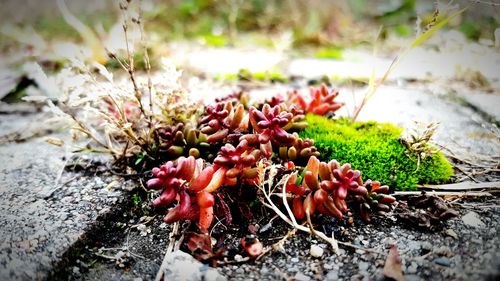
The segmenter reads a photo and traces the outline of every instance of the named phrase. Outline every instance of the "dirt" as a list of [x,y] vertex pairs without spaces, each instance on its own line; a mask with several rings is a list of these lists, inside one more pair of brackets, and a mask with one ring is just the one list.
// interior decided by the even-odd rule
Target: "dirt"
[[[383,269],[385,258],[391,245],[396,244],[403,259],[403,270],[407,280],[497,280],[500,276],[500,265],[499,240],[497,233],[500,229],[500,213],[498,207],[499,199],[494,197],[479,201],[455,200],[451,208],[460,215],[432,231],[399,221],[393,215],[386,218],[375,218],[373,222],[368,224],[355,220],[352,226],[328,217],[316,219],[316,227],[328,234],[333,231],[337,239],[369,250],[370,252],[340,245],[340,255],[336,256],[330,247],[322,241],[303,233],[297,233],[287,240],[284,245],[285,253],[273,252],[258,260],[253,260],[239,263],[235,258],[247,256],[237,241],[249,232],[243,227],[217,225],[227,234],[226,238],[233,246],[226,251],[228,262],[217,267],[218,271],[229,280],[383,280]],[[81,255],[76,258],[68,276],[61,276],[61,279],[76,280],[150,280],[154,278],[159,268],[167,246],[171,226],[162,223],[162,216],[146,217],[145,228],[137,227],[141,219],[141,208],[138,207],[123,214],[83,249]],[[291,228],[278,218],[273,221],[271,231],[256,234],[265,246],[269,246],[283,237]],[[461,218],[470,212],[478,214],[485,227],[479,228],[467,226]],[[314,258],[308,253],[312,244],[318,245],[326,250],[321,258]],[[262,225],[271,219],[271,214],[257,223]],[[121,255],[120,250],[124,253],[123,258],[115,258]],[[144,205],[146,212],[151,211]]]

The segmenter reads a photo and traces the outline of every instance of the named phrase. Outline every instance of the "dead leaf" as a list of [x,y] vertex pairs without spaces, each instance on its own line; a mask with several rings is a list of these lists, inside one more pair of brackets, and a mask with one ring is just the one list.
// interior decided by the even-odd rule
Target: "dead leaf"
[[405,201],[399,201],[398,207],[393,211],[397,219],[409,226],[432,231],[440,229],[444,226],[447,220],[458,216],[458,212],[448,207],[448,206],[444,200],[438,196],[434,195],[429,195],[424,192],[416,196],[411,196]]
[[46,140],[47,143],[57,146],[62,147],[64,144],[64,140],[57,138],[52,137],[48,137]]
[[188,234],[186,246],[196,259],[204,261],[208,260],[214,256],[213,250],[212,249],[212,245],[211,236],[206,234],[200,234],[192,232]]
[[404,277],[402,269],[402,261],[397,248],[394,244],[390,249],[389,254],[386,259],[383,271],[385,277],[390,280],[400,281],[404,281]]

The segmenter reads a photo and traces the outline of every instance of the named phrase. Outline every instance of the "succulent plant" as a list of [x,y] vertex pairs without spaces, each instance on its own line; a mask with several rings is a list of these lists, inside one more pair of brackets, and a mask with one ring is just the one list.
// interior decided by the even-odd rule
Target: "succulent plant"
[[158,129],[157,131],[158,139],[158,154],[160,159],[166,159],[170,160],[175,159],[181,156],[193,156],[198,159],[202,153],[207,151],[210,147],[210,145],[207,141],[208,136],[193,128],[185,127],[183,123],[179,123],[175,126],[167,125]]
[[365,194],[358,194],[353,196],[354,201],[359,204],[360,215],[363,220],[368,222],[371,221],[370,214],[374,213],[382,215],[390,211],[392,204],[396,201],[395,197],[385,194],[389,192],[389,187],[386,185],[381,186],[380,182],[376,181],[367,180],[364,185],[367,191]]
[[295,138],[292,134],[289,133],[283,128],[290,125],[292,121],[293,115],[292,113],[286,111],[282,111],[279,105],[272,107],[266,103],[261,111],[251,106],[249,110],[250,114],[250,122],[254,130],[258,135],[258,139],[261,144],[271,143],[278,146],[285,145],[290,145],[294,142]]
[[239,178],[240,180],[252,183],[257,179],[258,173],[257,169],[255,166],[261,155],[261,151],[253,146],[250,146],[247,140],[243,139],[235,148],[232,144],[227,144],[221,148],[219,154],[214,160],[214,167],[219,170],[224,171],[225,178],[224,183],[231,186],[237,184]]
[[319,157],[319,153],[314,145],[314,140],[310,139],[303,139],[299,137],[297,133],[293,133],[295,140],[291,146],[283,146],[279,147],[278,154],[279,158],[284,161],[294,161],[298,163],[302,162],[306,163],[308,159],[312,156]]
[[292,174],[286,186],[286,191],[291,193],[293,197],[292,202],[292,209],[294,216],[298,219],[302,219],[309,212],[310,216],[316,212],[342,219],[344,214],[348,211],[348,202],[352,197],[353,201],[360,205],[362,217],[366,222],[370,220],[369,215],[373,210],[380,211],[378,214],[388,211],[390,208],[389,204],[395,201],[394,197],[384,194],[390,189],[386,186],[380,186],[379,182],[370,180],[363,184],[359,170],[352,170],[349,164],[340,165],[335,159],[328,163],[320,162],[315,156],[311,156],[300,178],[296,174]]
[[290,94],[290,102],[297,105],[307,113],[311,113],[319,115],[325,115],[330,112],[334,112],[341,108],[345,104],[340,102],[336,102],[335,99],[339,94],[338,90],[329,91],[327,86],[323,83],[319,88],[315,87],[311,87],[309,91],[309,98],[305,98],[302,94],[297,91],[292,91]]
[[213,219],[214,196],[210,192],[206,191],[207,187],[214,186],[221,186],[222,182],[220,177],[215,176],[215,171],[213,166],[208,166],[204,167],[204,162],[201,158],[197,160],[192,156],[188,157],[180,157],[176,162],[170,161],[159,167],[153,168],[152,173],[154,177],[146,182],[149,189],[162,190],[161,195],[153,201],[153,207],[169,207],[174,201],[178,201],[176,205],[170,209],[164,219],[165,222],[170,223],[183,219],[190,220],[198,220],[200,228],[205,232],[210,226]]
[[[390,204],[396,199],[386,194],[388,186],[381,186],[379,182],[369,180],[363,183],[360,171],[352,169],[350,164],[340,165],[335,159],[327,163],[318,160],[319,153],[314,145],[314,140],[300,138],[297,132],[306,127],[304,111],[322,114],[335,111],[343,105],[334,101],[339,92],[330,93],[324,84],[321,88],[311,88],[311,101],[307,102],[296,93],[294,101],[297,105],[288,105],[278,98],[271,100],[272,107],[268,102],[259,107],[251,107],[247,110],[237,99],[242,99],[242,94],[235,94],[228,98],[220,100],[213,106],[206,107],[206,112],[199,122],[199,129],[187,128],[183,124],[164,126],[158,130],[159,151],[178,158],[152,170],[154,178],[147,181],[148,188],[162,190],[161,195],[152,202],[154,207],[167,207],[174,205],[168,212],[165,218],[166,223],[181,220],[198,220],[200,229],[208,231],[214,216],[215,195],[217,199],[217,211],[223,210],[228,222],[232,220],[231,210],[237,210],[235,196],[241,196],[242,189],[220,189],[224,186],[251,187],[259,183],[259,170],[257,163],[264,158],[271,162],[277,159],[285,166],[278,178],[291,172],[285,187],[291,202],[293,215],[298,219],[302,219],[309,215],[321,214],[342,219],[350,207],[359,208],[362,219],[370,221],[370,214],[381,214],[390,210]],[[211,150],[220,149],[213,160],[202,154],[204,148]],[[207,166],[203,159],[194,159],[201,156],[213,163]]]
[[200,121],[201,128],[201,132],[208,135],[207,142],[212,143],[221,143],[231,134],[237,134],[239,139],[239,133],[244,132],[248,129],[248,121],[243,104],[238,104],[235,108],[230,101],[216,103],[216,106],[208,106],[206,109],[206,115],[204,115]]

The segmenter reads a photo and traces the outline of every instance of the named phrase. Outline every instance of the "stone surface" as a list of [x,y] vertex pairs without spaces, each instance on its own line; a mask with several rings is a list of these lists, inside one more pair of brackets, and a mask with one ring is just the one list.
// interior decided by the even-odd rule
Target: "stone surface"
[[492,93],[487,93],[475,91],[456,91],[457,95],[465,100],[469,104],[474,107],[480,110],[486,114],[488,118],[493,119],[498,122],[500,122],[500,95]]
[[[104,181],[97,181],[97,177],[84,177],[78,174],[69,174],[63,171],[65,163],[64,157],[68,157],[64,149],[47,143],[44,136],[37,137],[34,133],[34,137],[19,143],[12,142],[0,145],[0,225],[0,280],[37,280],[46,279],[57,264],[64,262],[65,256],[74,244],[82,239],[93,224],[108,213],[99,214],[97,207],[101,208],[115,205],[123,200],[123,193],[119,190],[105,190],[106,182],[110,177]],[[43,116],[36,114],[27,116],[0,116],[0,131],[8,134],[12,128],[26,128],[24,123],[41,122]],[[60,137],[62,135],[50,135]]]
[[195,281],[205,280],[208,281],[223,281],[227,280],[225,276],[220,275],[216,270],[210,267],[199,262],[190,255],[184,252],[180,251],[174,251],[168,258],[168,264],[165,271],[164,280],[172,280]]
[[465,215],[462,218],[463,223],[468,226],[479,228],[484,228],[486,225],[482,222],[477,213],[470,211],[472,212],[469,212]]

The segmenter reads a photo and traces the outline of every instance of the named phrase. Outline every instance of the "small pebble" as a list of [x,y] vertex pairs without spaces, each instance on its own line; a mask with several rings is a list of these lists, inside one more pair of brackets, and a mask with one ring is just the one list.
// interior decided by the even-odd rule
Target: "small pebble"
[[453,229],[447,229],[445,233],[446,233],[446,235],[455,238],[453,239],[458,239],[458,236]]
[[339,279],[338,272],[336,271],[330,271],[326,274],[325,279],[326,280],[331,281],[335,281]]
[[449,247],[445,246],[442,246],[434,250],[434,254],[435,253],[440,256],[445,256],[449,257],[453,256],[453,253]]
[[294,280],[299,281],[307,281],[311,280],[310,277],[307,276],[299,272],[299,273],[296,274],[294,278]]
[[444,257],[441,257],[436,259],[435,258],[434,263],[435,263],[439,265],[445,266],[449,267],[451,264],[450,260],[448,258]]
[[365,262],[362,262],[358,264],[358,266],[359,270],[363,272],[366,271],[367,271],[368,267],[369,269],[369,264]]
[[310,254],[312,257],[319,258],[323,255],[324,251],[320,246],[313,244],[310,249]]
[[487,226],[482,222],[477,213],[471,211],[462,217],[462,220],[465,225],[470,226],[476,228],[483,228]]
[[426,253],[432,250],[433,248],[432,244],[430,242],[426,241],[421,244],[421,249]]

